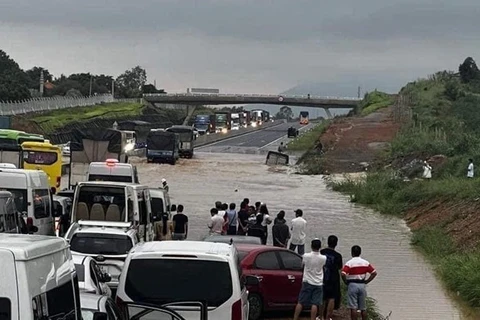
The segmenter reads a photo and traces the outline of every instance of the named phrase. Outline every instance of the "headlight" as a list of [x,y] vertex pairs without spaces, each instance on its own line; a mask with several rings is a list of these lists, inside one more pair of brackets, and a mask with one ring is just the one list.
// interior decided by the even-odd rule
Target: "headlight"
[[256,127],[257,125],[256,121],[255,123],[254,121],[251,125],[253,126],[251,127]]
[[130,143],[126,145],[124,149],[126,151],[132,151],[134,148],[134,144]]
[[222,131],[222,133],[226,133],[229,131],[225,128],[223,128]]

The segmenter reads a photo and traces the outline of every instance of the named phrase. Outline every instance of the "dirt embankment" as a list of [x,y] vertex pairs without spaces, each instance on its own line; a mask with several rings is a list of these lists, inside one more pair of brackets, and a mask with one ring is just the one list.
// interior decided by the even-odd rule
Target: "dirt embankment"
[[325,173],[349,173],[363,171],[374,163],[380,153],[395,136],[401,126],[393,120],[393,107],[389,107],[382,109],[364,117],[348,117],[339,119],[334,121],[320,138],[325,153],[323,157],[323,169]]

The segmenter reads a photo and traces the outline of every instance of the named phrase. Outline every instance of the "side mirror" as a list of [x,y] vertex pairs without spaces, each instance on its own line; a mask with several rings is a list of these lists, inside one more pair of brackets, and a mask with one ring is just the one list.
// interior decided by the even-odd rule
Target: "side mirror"
[[170,210],[171,212],[175,212],[177,209],[176,205],[174,204],[170,206]]
[[246,276],[244,281],[245,285],[250,286],[258,286],[260,283],[260,281],[258,277],[254,276]]
[[106,273],[105,273],[102,275],[101,282],[106,283],[110,282],[112,279],[110,274]]
[[93,316],[93,320],[108,320],[108,316],[107,313],[101,312],[95,312]]

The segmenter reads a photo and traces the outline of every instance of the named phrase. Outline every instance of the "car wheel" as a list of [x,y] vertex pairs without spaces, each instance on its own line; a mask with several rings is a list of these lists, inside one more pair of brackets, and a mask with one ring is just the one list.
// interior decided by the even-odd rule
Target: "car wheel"
[[249,320],[257,320],[261,318],[263,311],[263,302],[261,296],[257,294],[253,293],[252,293],[248,295],[249,307]]

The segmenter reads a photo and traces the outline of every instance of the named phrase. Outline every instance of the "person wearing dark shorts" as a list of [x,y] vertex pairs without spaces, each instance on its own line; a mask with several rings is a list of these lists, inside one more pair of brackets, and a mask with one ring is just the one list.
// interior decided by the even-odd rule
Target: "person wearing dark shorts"
[[326,320],[330,320],[333,316],[333,311],[340,308],[341,299],[340,280],[341,282],[340,272],[343,266],[343,256],[335,250],[335,249],[338,244],[338,238],[334,235],[330,235],[328,238],[328,248],[321,249],[320,253],[327,256],[327,262],[325,266],[324,283],[323,291],[324,307],[322,314]]
[[321,242],[318,238],[311,241],[311,248],[312,252],[303,255],[303,264],[304,268],[303,273],[302,287],[299,295],[298,302],[295,309],[294,320],[298,320],[304,306],[308,305],[311,306],[311,320],[316,320],[318,311],[323,302],[323,268],[327,258],[319,252],[321,246]]

